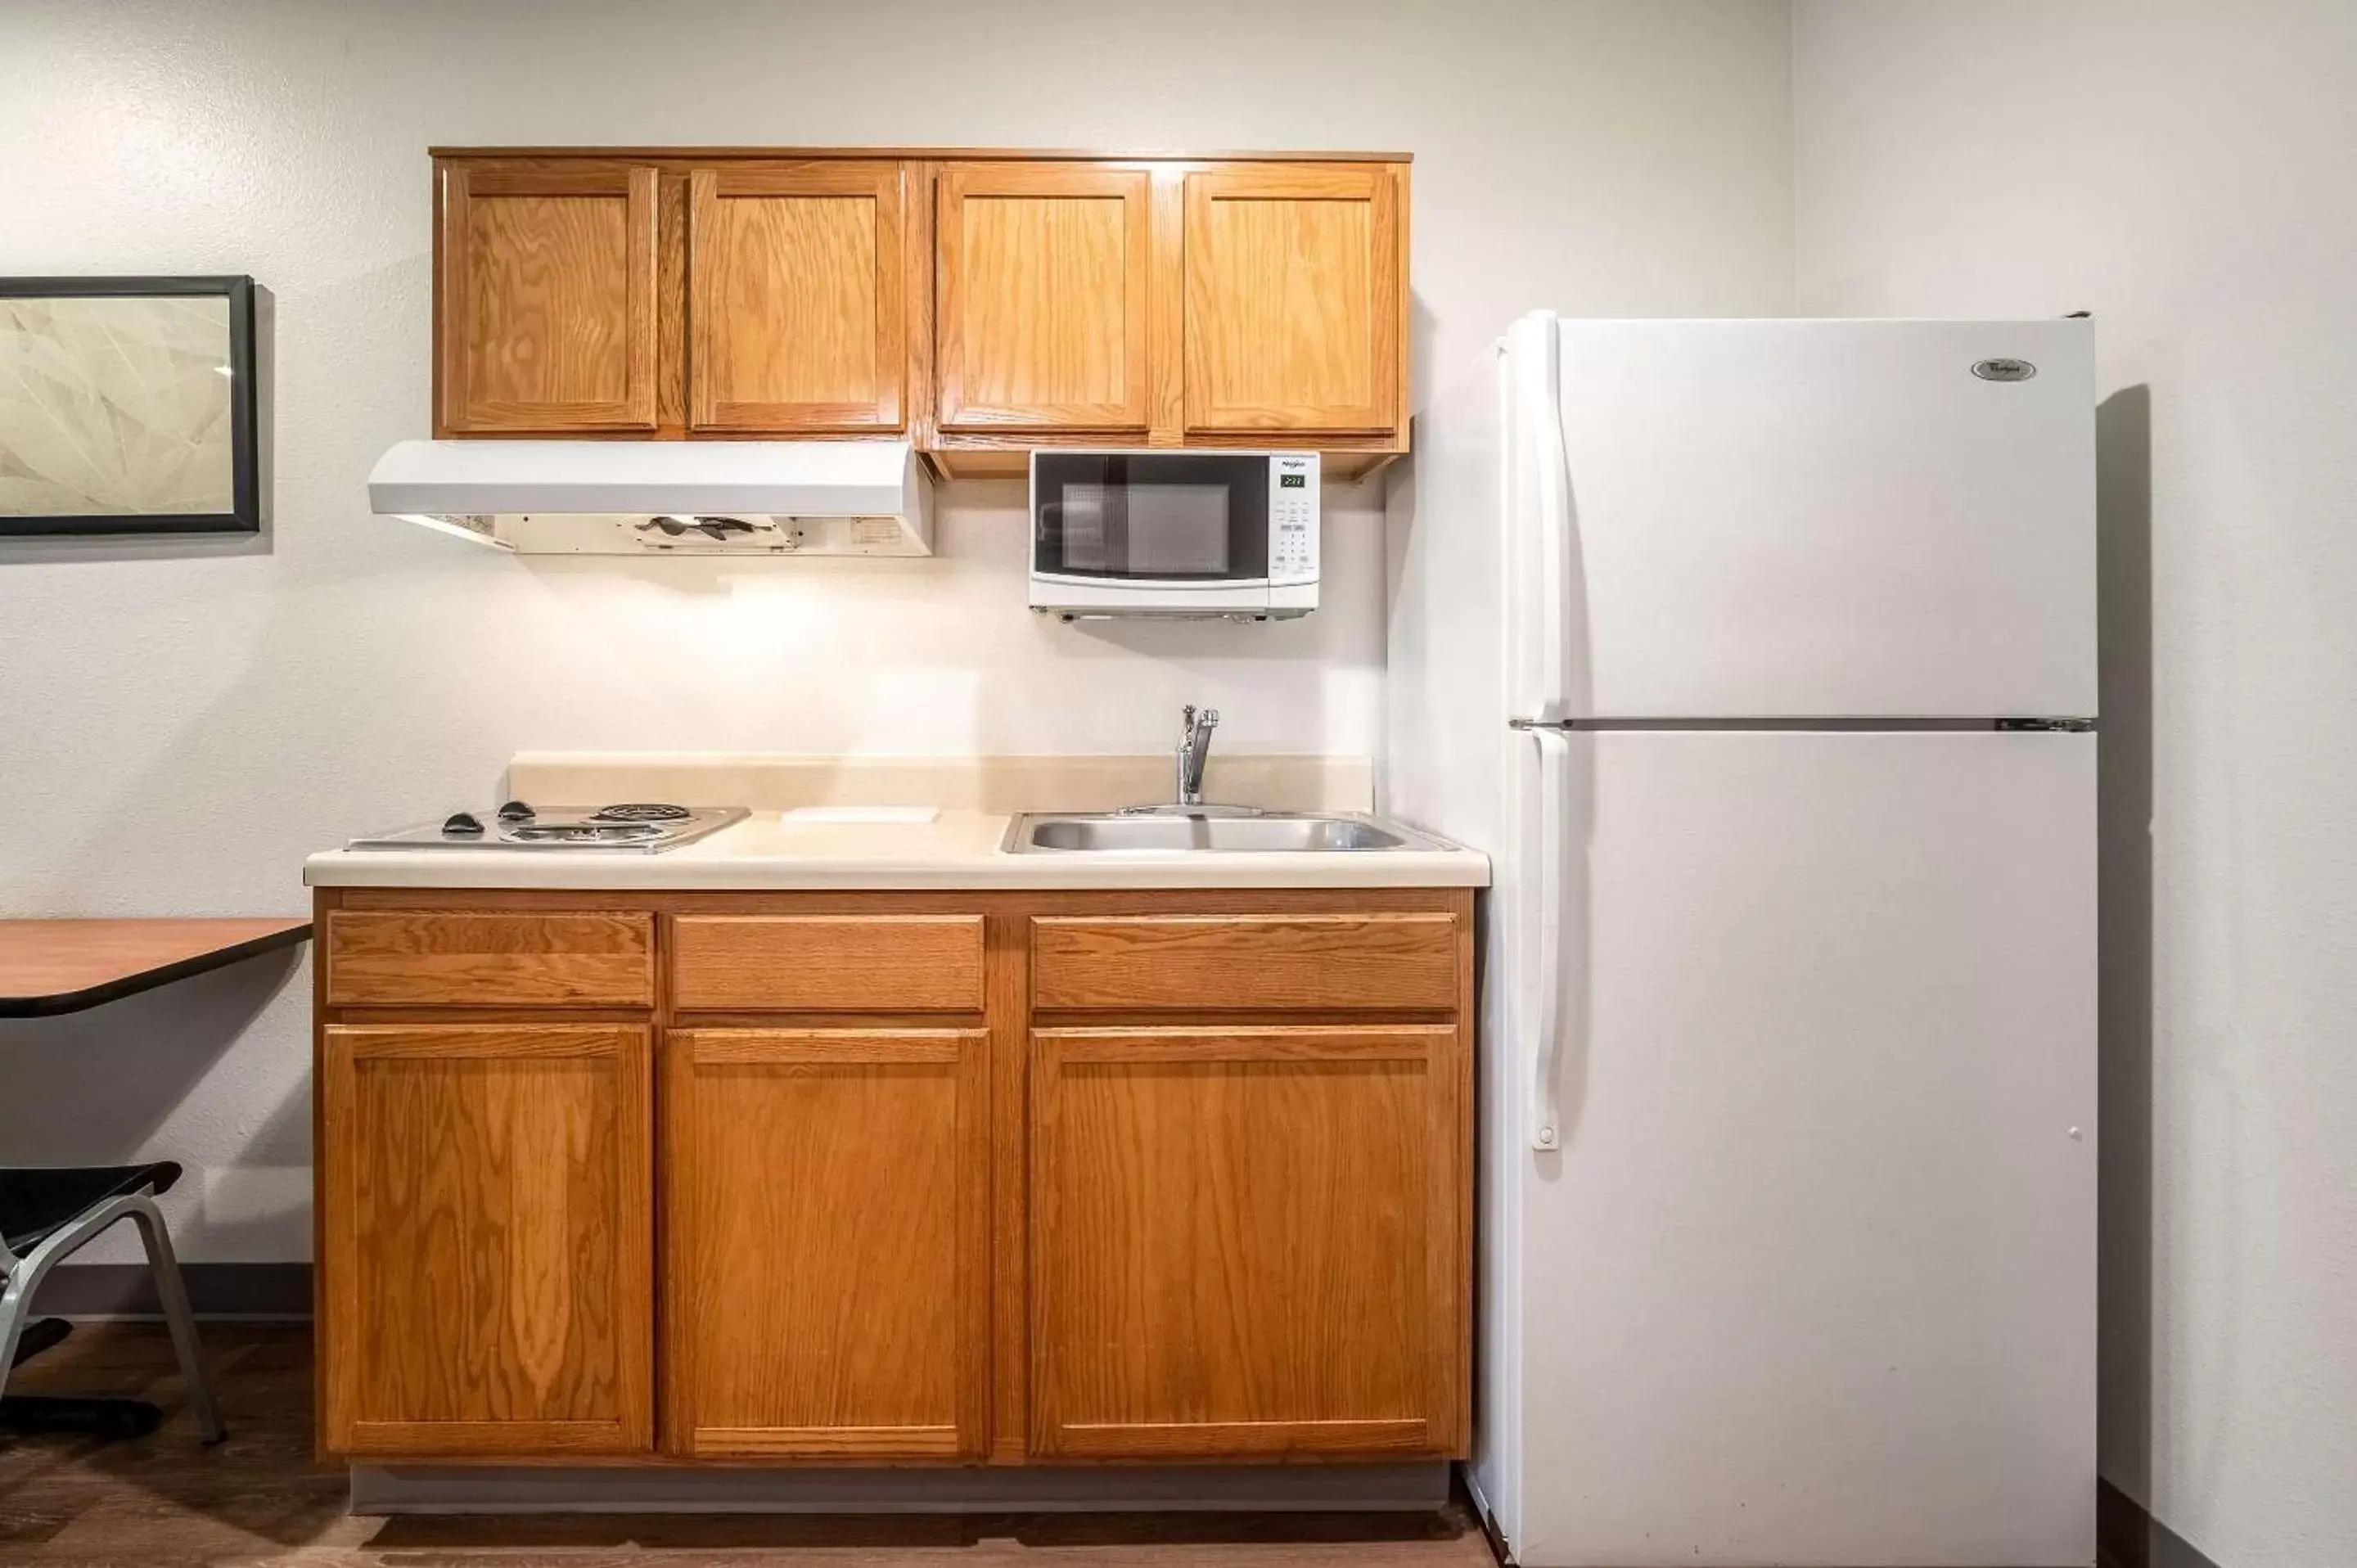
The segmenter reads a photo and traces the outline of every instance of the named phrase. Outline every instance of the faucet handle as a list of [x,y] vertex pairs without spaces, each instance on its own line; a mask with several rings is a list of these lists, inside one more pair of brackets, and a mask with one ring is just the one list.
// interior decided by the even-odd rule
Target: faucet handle
[[1222,720],[1217,709],[1207,709],[1200,712],[1200,725],[1206,729],[1216,727]]

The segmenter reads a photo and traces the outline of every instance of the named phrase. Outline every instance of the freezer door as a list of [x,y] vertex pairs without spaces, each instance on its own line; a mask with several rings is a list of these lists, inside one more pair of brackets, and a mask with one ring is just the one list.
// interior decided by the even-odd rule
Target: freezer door
[[[1570,909],[1555,922],[1578,948],[1552,967],[1566,985],[1552,1056],[1556,1153],[1513,1137],[1520,1201],[1484,1213],[1515,1228],[1520,1255],[1487,1272],[1523,1293],[1508,1358],[1519,1386],[1511,1433],[1487,1470],[1520,1563],[1536,1568],[1599,1564],[2057,1564],[2092,1562],[2094,1480],[2094,736],[1931,732],[1571,734]],[[1528,1085],[1548,1048],[1525,1004],[1527,1057],[1511,1074]]]
[[[1578,602],[1566,618],[1579,640],[1568,680],[1572,714],[1628,717],[2093,715],[2095,710],[2093,358],[2091,323],[2062,319],[2022,322],[1850,321],[1561,321],[1558,404],[1575,545],[1561,579]],[[1534,621],[1547,594],[1533,590]]]

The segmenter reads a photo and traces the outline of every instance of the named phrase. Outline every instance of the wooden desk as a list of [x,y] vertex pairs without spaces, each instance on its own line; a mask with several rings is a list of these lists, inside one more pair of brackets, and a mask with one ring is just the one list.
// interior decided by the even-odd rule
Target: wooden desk
[[0,1017],[43,1016],[81,1010],[309,940],[312,927],[308,918],[264,918],[59,919],[0,919]]
[[[308,918],[0,919],[0,1018],[41,1016],[77,1012],[305,941],[313,929]],[[156,1407],[141,1400],[12,1396],[0,1399],[0,1428],[17,1431],[75,1431],[105,1436],[132,1435],[153,1430],[161,1418]],[[24,1326],[12,1359],[16,1366],[68,1337],[69,1324],[48,1317]]]

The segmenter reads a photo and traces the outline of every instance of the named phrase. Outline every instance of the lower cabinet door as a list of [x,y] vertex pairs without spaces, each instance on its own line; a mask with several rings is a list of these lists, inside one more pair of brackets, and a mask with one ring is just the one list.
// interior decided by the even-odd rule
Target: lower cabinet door
[[641,1026],[502,1024],[328,1026],[322,1035],[320,1390],[324,1447],[347,1455],[500,1456],[651,1452],[651,1133],[650,1031]]
[[988,1144],[985,1032],[978,1028],[845,1029],[692,1028],[666,1035],[664,1076],[665,1447],[682,1456],[864,1461],[977,1458],[985,1453],[989,1361]]
[[1451,1026],[1268,1027],[1036,1030],[1030,1064],[1031,1448],[1038,1456],[1087,1458],[1453,1455],[1464,1444],[1466,1372],[1460,1349],[1465,1311],[1463,1055]]

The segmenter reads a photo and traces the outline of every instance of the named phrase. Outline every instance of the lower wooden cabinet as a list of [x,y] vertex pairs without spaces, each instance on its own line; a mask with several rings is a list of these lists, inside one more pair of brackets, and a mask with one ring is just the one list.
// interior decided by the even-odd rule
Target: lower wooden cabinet
[[1462,1455],[1469,1437],[1472,896],[1463,889],[632,895],[325,889],[320,895],[317,1168],[319,1444],[326,1455],[369,1462],[920,1465],[1394,1460]]
[[1460,1157],[1454,1027],[1049,1028],[1033,1035],[1030,1134],[1031,1449],[1039,1455],[1092,1458],[1442,1455],[1458,1447],[1462,1318],[1460,1208],[1448,1198]]
[[644,1026],[502,1024],[334,1026],[323,1029],[319,1060],[322,1445],[340,1453],[474,1456],[636,1453],[651,1448],[651,1176],[650,1032]]
[[844,1462],[980,1457],[987,1439],[989,1239],[985,1033],[979,1029],[713,1029],[672,1030],[664,1039],[665,1447],[681,1455],[823,1459]]

